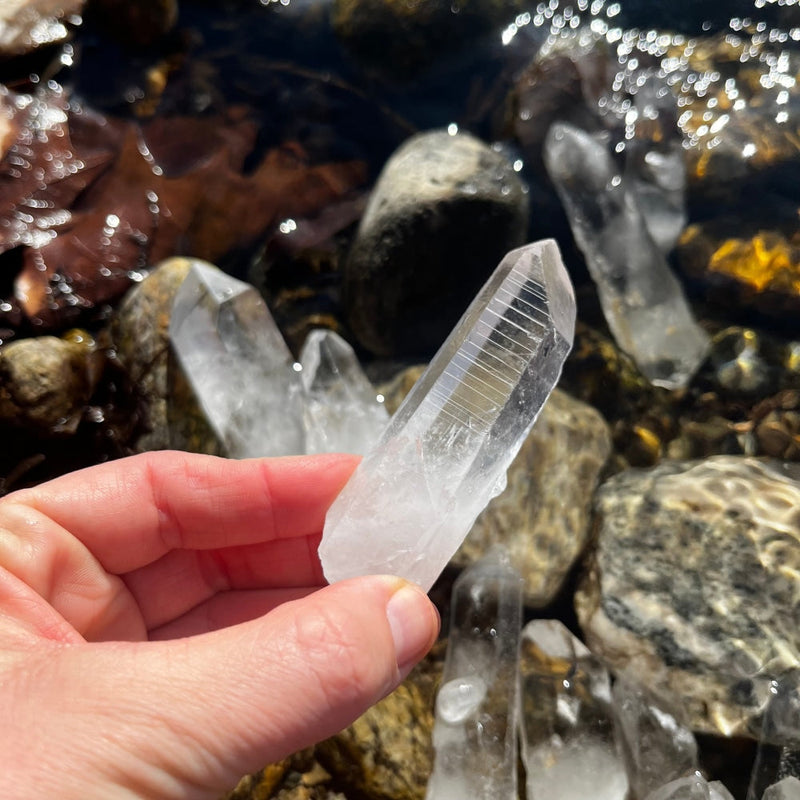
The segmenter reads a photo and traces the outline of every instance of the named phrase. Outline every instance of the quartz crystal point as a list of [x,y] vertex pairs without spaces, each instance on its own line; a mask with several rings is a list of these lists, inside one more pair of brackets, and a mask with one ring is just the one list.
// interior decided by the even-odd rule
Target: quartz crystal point
[[555,241],[545,240],[511,251],[501,262],[391,420],[378,444],[363,460],[329,511],[319,552],[326,577],[330,582],[363,574],[387,573],[401,576],[429,589],[463,540],[479,513],[493,496],[558,378],[572,343],[575,315],[574,293]]
[[512,568],[505,550],[496,549],[460,575],[453,586],[449,637],[442,681],[436,700],[433,738],[435,761],[425,800],[517,800],[517,713],[519,636],[521,621],[522,582],[519,572]]
[[800,781],[797,777],[789,776],[767,788],[762,797],[762,800],[800,800]]
[[643,798],[666,782],[693,774],[698,768],[697,744],[691,729],[684,722],[677,702],[667,704],[627,677],[619,677],[613,687],[613,709],[617,739],[625,759],[629,780],[633,794],[637,798]]
[[545,163],[567,213],[575,239],[584,254],[590,272],[595,282],[606,319],[619,346],[633,357],[642,373],[654,384],[673,389],[686,385],[708,350],[708,338],[695,321],[681,287],[649,232],[638,206],[635,194],[628,191],[604,143],[574,126],[557,122],[549,130],[544,149]]
[[786,778],[800,778],[800,673],[793,671],[772,682],[770,688],[770,698],[764,712],[759,747],[751,778],[746,800],[761,800],[767,789]]
[[363,454],[377,442],[390,418],[385,407],[377,398],[377,393],[363,371],[351,346],[332,330],[312,330],[306,340],[300,356],[301,376],[305,394],[304,412],[307,453],[344,452]]
[[733,796],[721,782],[716,781],[708,783],[701,775],[697,774],[692,776],[673,781],[665,785],[648,795],[645,800],[734,800]]
[[225,455],[235,458],[299,454],[305,450],[302,416],[302,389],[299,376],[292,368],[293,359],[263,299],[252,286],[237,280],[210,264],[195,260],[174,301],[169,328],[170,342],[178,363],[211,427],[222,445]]
[[527,799],[533,800],[626,800],[629,784],[624,765],[617,751],[612,717],[610,679],[607,671],[595,656],[559,622],[554,620],[534,620],[523,628],[520,653],[522,758],[527,774]]

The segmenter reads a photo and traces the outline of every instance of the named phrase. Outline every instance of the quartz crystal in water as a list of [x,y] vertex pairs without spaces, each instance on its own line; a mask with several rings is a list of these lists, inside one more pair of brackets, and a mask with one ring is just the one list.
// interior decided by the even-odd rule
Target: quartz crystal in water
[[305,448],[302,414],[302,388],[298,374],[292,368],[293,359],[263,299],[253,287],[235,279],[210,264],[195,260],[175,299],[169,327],[171,345],[181,370],[188,381],[195,397],[226,455],[236,458],[301,454]]
[[364,574],[385,573],[399,575],[429,589],[466,536],[475,519],[493,495],[559,376],[574,335],[575,305],[572,287],[554,240],[545,240],[514,250],[504,258],[390,422],[376,447],[369,452],[329,511],[319,552],[329,582]]
[[721,782],[716,781],[709,783],[699,774],[670,782],[648,795],[645,800],[734,800],[732,795]]
[[635,797],[643,798],[666,782],[693,774],[698,768],[697,743],[691,730],[682,718],[681,710],[677,702],[667,703],[661,698],[657,698],[638,684],[623,676],[617,678],[612,691],[614,716],[617,740],[625,760],[629,781]]
[[800,675],[795,671],[791,671],[778,680],[772,682],[770,688],[770,698],[764,712],[759,747],[746,800],[761,800],[771,788],[775,790],[775,797],[792,797],[793,784],[786,784],[778,791],[774,785],[788,778],[800,778]]
[[652,238],[639,207],[636,193],[629,191],[604,143],[583,130],[564,123],[557,123],[549,130],[544,151],[546,165],[564,206],[576,241],[585,256],[588,268],[596,285],[605,316],[619,346],[633,357],[642,373],[656,385],[672,388],[685,386],[708,350],[708,338],[695,321],[680,284],[671,271],[663,254]]
[[625,768],[617,751],[612,717],[610,679],[607,671],[596,657],[557,620],[534,620],[523,628],[520,655],[521,749],[527,777],[527,800],[626,800],[629,786]]
[[309,333],[300,356],[302,370],[300,374],[304,390],[304,416],[306,431],[306,453],[334,452],[365,453],[377,442],[390,418],[384,405],[378,401],[376,392],[363,371],[351,346],[333,331],[318,329]]
[[522,593],[521,576],[512,568],[505,550],[493,550],[489,555],[462,573],[453,586],[451,621],[442,685],[436,699],[433,741],[435,756],[433,771],[427,789],[426,800],[517,800],[517,672]]

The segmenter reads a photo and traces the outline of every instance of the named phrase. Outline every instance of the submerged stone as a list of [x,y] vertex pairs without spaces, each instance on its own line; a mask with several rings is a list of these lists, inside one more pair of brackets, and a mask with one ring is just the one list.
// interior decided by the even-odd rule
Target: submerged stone
[[631,355],[644,375],[654,384],[672,389],[684,386],[698,367],[708,349],[708,338],[695,321],[680,284],[671,271],[663,254],[652,238],[634,193],[629,191],[624,177],[619,174],[605,144],[585,131],[567,124],[555,123],[547,136],[544,153],[546,166],[565,207],[575,239],[585,256],[589,270],[596,285],[606,319],[620,347]]
[[453,586],[448,646],[441,686],[437,695],[433,743],[436,753],[433,770],[427,789],[426,800],[515,800],[517,796],[517,714],[519,633],[522,615],[521,576],[511,566],[505,551],[497,550],[462,573]]
[[304,418],[306,433],[306,453],[334,452],[365,453],[377,442],[389,420],[389,416],[382,402],[377,399],[377,393],[364,373],[352,347],[334,331],[318,329],[308,335],[300,356],[301,376],[304,392]]
[[290,353],[263,299],[253,287],[235,279],[208,263],[194,260],[187,276],[176,295],[169,327],[170,342],[177,362],[225,455],[238,458],[300,454],[306,450],[302,418],[302,387]]
[[626,470],[607,481],[594,496],[598,546],[575,599],[578,616],[591,648],[619,671],[630,670],[644,686],[682,698],[692,729],[725,735],[758,735],[759,721],[767,697],[768,677],[799,666],[800,572],[800,482],[795,464],[733,456],[715,456],[702,461],[666,462],[650,470]]
[[361,345],[378,356],[428,355],[436,350],[504,254],[524,243],[528,216],[528,197],[522,181],[506,157],[472,135],[439,130],[419,134],[406,141],[387,161],[373,191],[345,265],[343,287],[346,312],[351,329]]
[[598,659],[557,620],[534,620],[523,628],[520,656],[521,704],[521,738],[522,758],[527,774],[527,795],[530,800],[546,800],[555,796],[562,800],[585,800],[588,796],[598,800],[625,800],[628,793],[628,780],[623,762],[617,753],[612,715],[611,686],[608,672]]
[[590,531],[591,499],[601,471],[611,451],[611,432],[602,415],[590,406],[557,389],[550,395],[537,421],[508,470],[506,489],[489,503],[478,519],[452,561],[462,567],[475,562],[489,551],[494,544],[500,543],[508,549],[512,563],[523,575],[526,606],[543,607],[552,601],[561,587],[566,576],[587,543]]
[[329,511],[319,552],[328,581],[372,573],[395,573],[429,589],[466,536],[475,519],[502,484],[506,472],[558,378],[572,342],[576,301],[556,244],[546,239],[511,252],[504,258],[397,412],[376,447],[366,456]]

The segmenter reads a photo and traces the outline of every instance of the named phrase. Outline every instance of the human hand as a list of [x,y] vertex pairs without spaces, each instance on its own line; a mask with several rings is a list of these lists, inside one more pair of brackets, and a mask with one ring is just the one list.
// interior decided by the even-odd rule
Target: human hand
[[240,461],[166,452],[142,455],[77,472],[0,499],[0,796],[6,800],[39,797],[75,798],[216,798],[241,776],[337,732],[394,688],[432,644],[438,631],[438,614],[420,589],[397,578],[375,576],[344,581],[326,588],[316,553],[326,510],[357,464],[353,457],[341,455]]

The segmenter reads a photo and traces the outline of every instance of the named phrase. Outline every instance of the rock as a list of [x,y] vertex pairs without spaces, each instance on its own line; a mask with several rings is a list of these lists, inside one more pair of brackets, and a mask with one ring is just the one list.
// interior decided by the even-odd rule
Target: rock
[[509,550],[514,565],[524,577],[526,605],[543,608],[555,597],[566,575],[587,542],[592,495],[600,473],[611,451],[611,432],[603,417],[593,408],[557,389],[551,395],[534,427],[508,471],[507,489],[492,501],[479,518],[454,558],[456,565],[465,566],[478,560],[498,541]]
[[576,599],[577,614],[591,648],[617,670],[630,672],[632,677],[655,692],[662,690],[684,699],[689,722],[696,730],[731,735],[757,735],[759,715],[767,693],[769,676],[798,665],[800,640],[797,623],[800,618],[800,471],[792,465],[735,456],[719,456],[696,462],[667,462],[651,470],[630,470],[614,476],[599,489],[595,499],[597,549]]
[[518,0],[483,0],[455,5],[445,0],[334,0],[331,12],[331,20],[336,35],[347,50],[363,63],[392,78],[406,79],[414,76],[444,53],[453,52],[479,40],[502,24],[511,21],[524,4]]
[[68,35],[67,24],[71,16],[80,14],[86,0],[5,0],[0,7],[0,59],[21,55],[43,46],[64,40]]
[[167,411],[169,346],[168,331],[172,304],[179,288],[190,269],[193,260],[186,258],[172,258],[159,264],[148,277],[128,292],[112,320],[111,331],[119,359],[135,384],[145,406],[143,423],[146,431],[137,441],[136,448],[139,452],[170,448]]
[[61,339],[49,336],[18,340],[0,348],[0,423],[26,427],[41,434],[73,433],[77,428],[84,408],[88,402],[98,380],[102,355],[96,352],[93,340],[87,335],[78,335]]
[[442,647],[438,644],[430,656],[417,667],[398,689],[370,709],[345,731],[317,746],[316,751],[318,759],[334,777],[337,785],[352,787],[354,796],[368,797],[372,800],[423,800],[432,767],[432,745],[433,713],[437,676],[441,671]]
[[796,222],[745,220],[732,216],[725,219],[718,219],[708,222],[691,224],[682,234],[677,250],[678,263],[684,272],[703,283],[710,299],[729,305],[734,304],[753,308],[773,318],[781,318],[790,325],[794,324],[800,309],[800,237],[796,229]]
[[344,269],[344,302],[352,331],[363,346],[377,355],[430,354],[441,344],[471,300],[506,252],[523,243],[527,222],[527,191],[512,167],[502,155],[470,135],[433,131],[410,138],[388,161],[376,185]]

